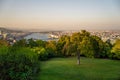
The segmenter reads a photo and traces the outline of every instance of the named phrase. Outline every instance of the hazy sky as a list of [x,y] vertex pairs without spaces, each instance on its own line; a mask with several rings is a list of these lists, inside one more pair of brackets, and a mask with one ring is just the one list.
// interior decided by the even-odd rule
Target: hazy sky
[[69,30],[88,29],[120,29],[120,0],[0,0],[0,27],[12,28],[21,29],[33,29],[50,30]]

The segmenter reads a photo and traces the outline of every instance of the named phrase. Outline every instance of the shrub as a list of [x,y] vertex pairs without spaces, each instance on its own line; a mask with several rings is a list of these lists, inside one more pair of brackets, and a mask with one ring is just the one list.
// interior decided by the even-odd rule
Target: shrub
[[31,49],[36,53],[37,53],[39,61],[40,60],[47,60],[49,55],[45,48],[41,47],[35,47]]
[[115,59],[119,59],[120,61],[120,49],[115,48],[117,49],[113,48],[111,51],[111,55],[109,55],[110,58]]
[[45,46],[47,53],[48,51],[48,57],[51,58],[57,56],[57,52],[56,43],[55,41],[48,41],[46,44],[46,48]]
[[32,78],[33,74],[37,73],[38,69],[39,71],[38,60],[37,55],[29,49],[27,48],[21,48],[9,47],[11,48],[6,47],[2,47],[1,49],[0,47],[0,72],[1,70],[0,75],[0,80],[32,80]]
[[43,48],[39,51],[41,52],[38,52],[39,56],[39,60],[47,60],[48,58],[48,54],[45,48]]
[[13,44],[14,47],[27,47],[27,43],[26,39],[21,39],[23,40],[20,40]]
[[109,57],[113,59],[119,59],[120,61],[120,39],[116,40],[116,41],[113,47],[112,46],[111,54],[109,54]]
[[46,50],[48,54],[48,58],[52,58],[56,56],[56,54],[55,50],[54,50],[51,48],[47,48]]

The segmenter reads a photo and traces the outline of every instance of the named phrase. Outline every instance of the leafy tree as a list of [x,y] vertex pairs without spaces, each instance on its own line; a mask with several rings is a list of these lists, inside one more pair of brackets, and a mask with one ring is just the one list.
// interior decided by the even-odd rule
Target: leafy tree
[[57,52],[56,56],[63,56],[62,53],[62,51],[64,44],[63,42],[57,42],[56,46]]
[[55,41],[48,41],[46,44],[46,49],[49,54],[48,55],[49,58],[56,56],[57,56],[57,52],[56,43]]
[[81,54],[87,57],[94,57],[94,53],[95,53],[94,47],[92,42],[92,38],[88,37],[84,37],[81,43],[80,44]]
[[[84,30],[81,30],[81,32],[75,33],[73,33],[70,40],[73,45],[72,46],[74,45],[75,49],[74,47],[74,52],[78,54],[77,55],[78,59],[77,64],[80,64],[80,53],[83,52],[81,48],[81,43],[84,37],[90,36],[90,33]],[[72,50],[72,52],[73,52],[73,51]]]
[[70,37],[68,36],[66,36],[64,40],[64,45],[62,49],[62,52],[63,56],[70,56],[71,52],[70,51]]
[[27,43],[26,39],[23,39],[18,41],[14,44],[12,45],[15,47],[27,47]]
[[[84,52],[85,49],[81,49],[85,47],[81,47],[86,44],[81,44],[84,43],[85,37],[86,39],[90,37],[90,33],[85,30],[80,30],[82,31],[76,34],[78,34],[75,41],[76,46],[75,46],[77,49],[78,62],[79,65],[80,63],[80,56],[82,52]],[[86,46],[88,46],[87,44]]]
[[76,53],[77,57],[78,61],[77,59],[77,64],[80,64],[80,46],[79,48],[80,43],[82,40],[81,35],[80,37],[80,33],[73,33],[70,40],[73,46],[74,47],[76,48],[72,51],[75,53]]
[[106,58],[110,52],[111,46],[111,44],[107,41],[108,42],[103,42],[98,36],[94,36],[90,35],[90,33],[85,30],[81,30],[81,32],[74,33],[70,36],[67,36],[65,35],[60,38],[57,44],[60,44],[58,45],[57,45],[57,49],[60,53],[61,50],[61,53],[65,56],[70,56],[77,55],[78,59],[78,64],[80,64],[80,55],[87,56],[85,57],[90,57],[94,58],[92,57],[102,58]]
[[94,48],[95,50],[94,57],[101,58],[106,58],[109,53],[110,53],[111,45],[109,42],[104,42],[101,40],[102,39],[97,36],[92,36],[93,40],[92,43],[93,41]]
[[117,39],[113,47],[112,46],[111,54],[109,54],[109,57],[115,59],[119,59],[120,61],[120,39]]
[[68,35],[63,35],[65,36],[61,36],[58,41],[56,45],[57,52],[57,56],[63,56],[64,55],[63,51],[62,51],[65,44],[66,44],[67,36]]
[[31,47],[32,48],[37,46],[37,43],[31,38],[32,39],[28,39],[27,42],[28,47]]
[[46,45],[46,41],[41,40],[37,40],[35,41],[38,48],[39,47],[45,47]]
[[[71,56],[75,55],[73,56],[77,55],[78,59],[77,63],[80,64],[80,53],[84,51],[83,50],[82,48],[84,48],[80,45],[84,45],[80,43],[82,42],[84,37],[89,37],[90,35],[90,33],[84,30],[80,31],[82,32],[73,33],[72,36],[67,36],[65,35],[60,38],[58,42],[58,44],[61,44],[60,48],[60,52],[62,49],[62,52],[61,53],[65,56]],[[58,46],[57,48],[59,48]]]

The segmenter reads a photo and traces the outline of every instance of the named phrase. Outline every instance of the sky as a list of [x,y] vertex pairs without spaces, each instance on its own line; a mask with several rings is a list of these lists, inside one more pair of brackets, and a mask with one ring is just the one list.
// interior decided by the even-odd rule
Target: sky
[[87,29],[118,29],[116,30],[120,29],[120,0],[0,0],[0,27],[10,28],[15,29],[24,29],[49,30],[70,30]]

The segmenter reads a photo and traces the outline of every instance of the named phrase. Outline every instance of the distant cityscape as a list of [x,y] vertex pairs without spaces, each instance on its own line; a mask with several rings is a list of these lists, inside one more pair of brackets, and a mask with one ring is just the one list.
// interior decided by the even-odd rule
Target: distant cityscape
[[[71,36],[73,34],[71,33],[78,32],[81,30],[77,31],[54,31],[42,32],[27,32],[23,31],[11,30],[3,28],[0,28],[0,39],[4,39],[8,41],[10,45],[11,44],[12,45],[13,44],[17,41],[23,39],[30,39],[31,38],[35,40],[37,39],[46,40],[47,41],[48,40],[59,39],[59,37],[61,37],[63,35],[67,35]],[[91,35],[95,35],[99,37],[104,41],[111,40],[109,41],[113,44],[114,43],[116,39],[120,39],[120,30],[88,30],[86,31],[90,32]],[[30,35],[33,34],[34,34],[34,37]],[[46,38],[40,38],[43,37],[44,37],[44,34]],[[37,37],[36,34],[38,35],[38,36]],[[30,38],[27,37],[28,35],[29,37]],[[40,36],[39,35],[43,35],[41,36]],[[36,33],[40,33],[38,34]],[[46,36],[47,35],[49,36]]]

